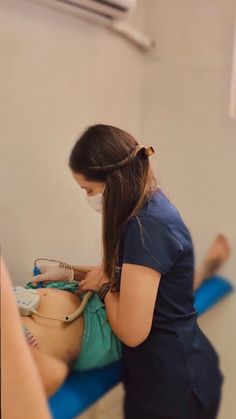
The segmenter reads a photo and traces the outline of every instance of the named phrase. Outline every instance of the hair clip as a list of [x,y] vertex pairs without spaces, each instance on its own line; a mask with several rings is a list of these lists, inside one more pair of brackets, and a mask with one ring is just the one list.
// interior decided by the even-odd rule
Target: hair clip
[[153,147],[151,146],[147,148],[145,148],[145,155],[148,157],[155,153],[155,151]]

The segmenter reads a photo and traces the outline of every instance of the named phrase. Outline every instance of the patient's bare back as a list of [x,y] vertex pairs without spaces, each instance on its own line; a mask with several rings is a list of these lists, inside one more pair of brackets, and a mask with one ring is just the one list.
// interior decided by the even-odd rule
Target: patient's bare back
[[[83,313],[81,316],[71,323],[66,323],[62,321],[42,318],[36,315],[28,316],[21,316],[22,323],[29,329],[36,339],[40,350],[53,356],[67,363],[67,364],[78,356],[80,349],[83,335],[84,325]],[[53,317],[63,319],[66,314],[70,314],[78,308],[81,302],[79,295],[68,291],[50,288],[39,288],[37,291],[41,298],[40,305],[38,309],[38,313],[48,317]]]

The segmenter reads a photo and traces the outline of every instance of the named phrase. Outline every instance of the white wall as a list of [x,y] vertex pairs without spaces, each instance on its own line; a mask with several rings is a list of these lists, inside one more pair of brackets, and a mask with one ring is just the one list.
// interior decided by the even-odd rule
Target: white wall
[[182,214],[193,235],[198,262],[219,230],[229,236],[234,252],[222,272],[236,282],[236,264],[235,260],[236,238],[235,218],[236,210],[235,178],[236,122],[228,118],[232,44],[233,40],[234,0],[204,0],[196,2],[192,0],[139,0],[139,8],[131,20],[137,28],[145,29],[156,42],[156,50],[148,54],[142,53],[120,37],[104,29],[77,18],[48,9],[28,0],[2,0],[0,12],[0,45],[4,58],[1,64],[2,89],[0,171],[1,185],[1,214],[0,225],[2,249],[15,282],[25,282],[29,277],[33,259],[38,256],[53,257],[76,263],[98,263],[100,259],[100,216],[88,207],[83,194],[72,178],[67,166],[68,155],[77,135],[88,125],[99,122],[109,123],[120,126],[138,136],[143,143],[153,145],[157,153],[151,158],[160,182]]
[[236,262],[235,258],[236,244],[236,195],[235,186],[236,172],[235,167],[236,145],[236,119],[229,119],[229,101],[233,40],[234,22],[236,11],[235,0],[184,0],[178,1],[150,0],[146,3],[149,7],[147,15],[146,32],[156,40],[156,49],[146,60],[144,83],[142,135],[145,141],[156,146],[157,154],[155,161],[156,172],[162,185],[181,212],[191,231],[194,239],[197,263],[200,260],[218,232],[224,233],[229,237],[233,250],[231,258],[221,272],[236,282]]
[[[99,263],[101,254],[100,237],[100,215],[94,212],[86,203],[84,194],[74,181],[67,166],[68,156],[77,136],[89,125],[100,122],[118,125],[138,136],[141,130],[143,54],[121,38],[103,28],[69,15],[63,14],[26,0],[6,0],[1,2],[0,19],[0,46],[3,52],[4,59],[1,63],[1,77],[3,84],[1,95],[2,108],[0,165],[1,175],[1,215],[0,226],[2,251],[6,258],[15,283],[22,283],[29,279],[34,258],[41,256],[57,258],[74,263]],[[130,20],[135,22],[136,27],[142,28],[143,22],[142,8]]]

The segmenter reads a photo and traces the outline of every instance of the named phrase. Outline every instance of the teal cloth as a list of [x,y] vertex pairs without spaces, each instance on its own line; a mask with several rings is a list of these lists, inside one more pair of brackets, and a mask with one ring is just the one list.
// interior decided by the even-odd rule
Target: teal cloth
[[[67,290],[72,292],[76,292],[78,290],[79,286],[79,282],[77,281],[51,281],[47,283],[43,283],[43,288],[54,288],[63,290]],[[37,284],[33,284],[32,282],[28,282],[24,287],[28,289],[38,289]]]
[[80,371],[84,371],[103,367],[112,363],[120,359],[121,357],[121,344],[119,340],[113,332],[108,321],[105,306],[101,301],[98,294],[94,293],[88,302],[84,311],[84,331],[82,345],[78,358],[70,368]]

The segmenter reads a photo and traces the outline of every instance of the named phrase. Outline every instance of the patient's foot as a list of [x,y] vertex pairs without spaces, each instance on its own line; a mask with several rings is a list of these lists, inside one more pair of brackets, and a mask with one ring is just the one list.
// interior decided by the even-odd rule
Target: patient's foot
[[203,280],[208,278],[212,276],[222,265],[228,258],[230,254],[230,247],[229,242],[225,235],[219,233],[211,246],[208,251],[200,267],[197,271],[194,280],[194,288],[196,288],[200,285]]
[[230,248],[228,239],[223,234],[219,234],[208,251],[206,257],[203,262],[203,270],[204,278],[206,278],[212,276],[228,258],[230,253]]

